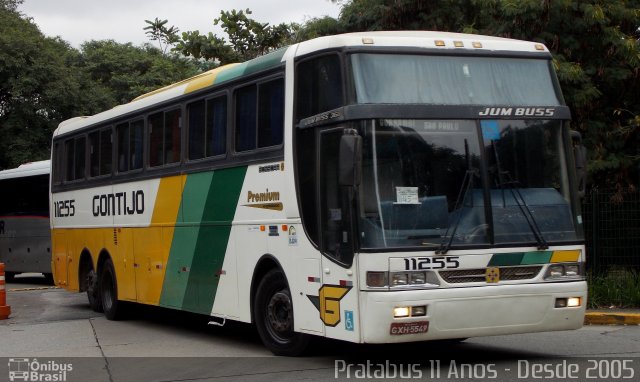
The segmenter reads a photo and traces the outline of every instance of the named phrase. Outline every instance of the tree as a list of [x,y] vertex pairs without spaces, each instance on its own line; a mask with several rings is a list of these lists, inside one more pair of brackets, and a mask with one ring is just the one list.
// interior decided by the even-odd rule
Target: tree
[[94,41],[84,44],[80,52],[61,39],[44,37],[31,20],[16,11],[17,1],[0,0],[0,76],[0,169],[15,167],[22,163],[49,158],[51,135],[61,121],[77,116],[94,114],[113,107],[119,103],[125,103],[142,94],[193,75],[197,72],[197,67],[184,58],[164,56],[161,51],[150,46],[134,47],[130,44],[118,44],[112,41]]
[[145,20],[145,23],[150,24],[146,27],[142,29],[146,30],[145,34],[146,33],[149,37],[151,41],[158,41],[159,47],[163,54],[166,54],[168,48],[173,45],[179,41],[178,33],[179,29],[173,26],[167,28],[166,25],[168,22],[168,20],[160,20],[156,17],[154,21]]
[[[162,28],[158,27],[154,29],[159,34],[152,39],[160,39],[164,41],[174,41],[175,45],[172,51],[201,60],[209,61],[222,65],[235,62],[242,62],[259,56],[286,45],[290,43],[293,37],[292,26],[282,23],[278,25],[272,26],[267,23],[261,23],[249,17],[252,12],[248,9],[242,10],[221,11],[219,18],[214,19],[214,25],[220,25],[226,33],[228,41],[224,38],[212,33],[202,34],[199,30],[182,32],[181,37],[173,39],[170,32],[174,27],[165,28],[166,20],[162,20]],[[148,21],[146,23],[155,24]]]
[[164,86],[192,76],[197,73],[197,67],[184,58],[163,55],[160,50],[149,45],[136,47],[129,43],[123,44],[110,40],[84,42],[81,47],[81,54],[80,59],[76,66],[87,74],[95,86],[108,93],[113,100],[113,105],[129,102],[138,96]]
[[5,7],[6,2],[0,9],[0,91],[0,168],[14,167],[24,162],[48,158],[51,134],[60,121],[74,115],[80,115],[98,110],[101,106],[101,95],[85,84],[83,75],[75,71],[70,64],[75,60],[77,53],[65,42],[57,38],[45,38],[31,21],[23,17],[12,7]]
[[640,1],[611,0],[607,1],[593,0],[434,0],[430,1],[408,0],[352,0],[342,6],[340,21],[347,31],[421,29],[474,33],[543,42],[549,47],[567,103],[572,111],[574,129],[582,132],[589,150],[589,171],[594,186],[625,188],[638,186],[640,171],[640,91]]

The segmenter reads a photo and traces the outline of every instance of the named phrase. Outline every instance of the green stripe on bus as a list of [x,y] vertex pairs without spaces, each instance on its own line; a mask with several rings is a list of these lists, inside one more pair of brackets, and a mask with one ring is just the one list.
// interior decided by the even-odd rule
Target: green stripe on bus
[[233,220],[245,177],[247,167],[236,168],[214,171],[205,206],[200,229],[195,250],[187,287],[183,302],[182,309],[209,315],[212,309],[223,264],[228,244]]
[[544,264],[549,263],[553,252],[549,251],[539,251],[535,252],[529,252],[525,253],[521,263],[522,265],[535,264]]
[[494,254],[489,262],[488,266],[505,266],[520,265],[522,260],[524,256],[524,253],[504,253],[502,254]]
[[205,172],[187,176],[181,202],[182,220],[176,222],[176,226],[167,265],[160,301],[160,305],[177,308],[181,308],[187,287],[189,276],[192,266],[193,255],[195,251],[203,214],[214,172]]
[[283,56],[287,49],[286,47],[278,50],[232,67],[218,74],[214,82],[216,85],[223,82],[232,80],[239,77],[256,73],[260,71],[269,69],[273,67],[276,67],[281,64]]

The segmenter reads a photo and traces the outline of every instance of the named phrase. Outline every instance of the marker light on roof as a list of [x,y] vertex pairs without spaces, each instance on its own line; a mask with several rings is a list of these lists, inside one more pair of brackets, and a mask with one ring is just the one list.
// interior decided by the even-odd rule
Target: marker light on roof
[[456,48],[460,48],[465,46],[464,45],[462,41],[454,41],[454,45]]
[[482,45],[482,43],[478,42],[473,42],[472,45],[475,48],[480,48],[484,47]]
[[541,51],[545,50],[544,45],[540,44],[535,44],[535,49],[537,50],[541,50]]
[[441,46],[445,46],[445,42],[442,40],[435,40],[435,45],[440,47]]
[[362,43],[365,44],[374,44],[374,42],[372,38],[363,37],[362,39]]

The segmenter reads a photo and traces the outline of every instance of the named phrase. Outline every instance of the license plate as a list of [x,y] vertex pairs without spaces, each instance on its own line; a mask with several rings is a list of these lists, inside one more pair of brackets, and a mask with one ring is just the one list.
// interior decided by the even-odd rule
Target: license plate
[[392,323],[390,327],[390,335],[399,335],[416,334],[425,333],[428,331],[429,323],[428,321],[420,321],[416,322],[412,322]]

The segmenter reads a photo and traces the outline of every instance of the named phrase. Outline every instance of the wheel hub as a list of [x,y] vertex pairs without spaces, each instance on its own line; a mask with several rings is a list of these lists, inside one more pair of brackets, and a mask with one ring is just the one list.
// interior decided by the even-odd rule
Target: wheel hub
[[267,317],[269,325],[277,332],[282,333],[291,332],[293,324],[292,309],[292,304],[289,295],[283,292],[277,292],[271,298],[267,306]]

